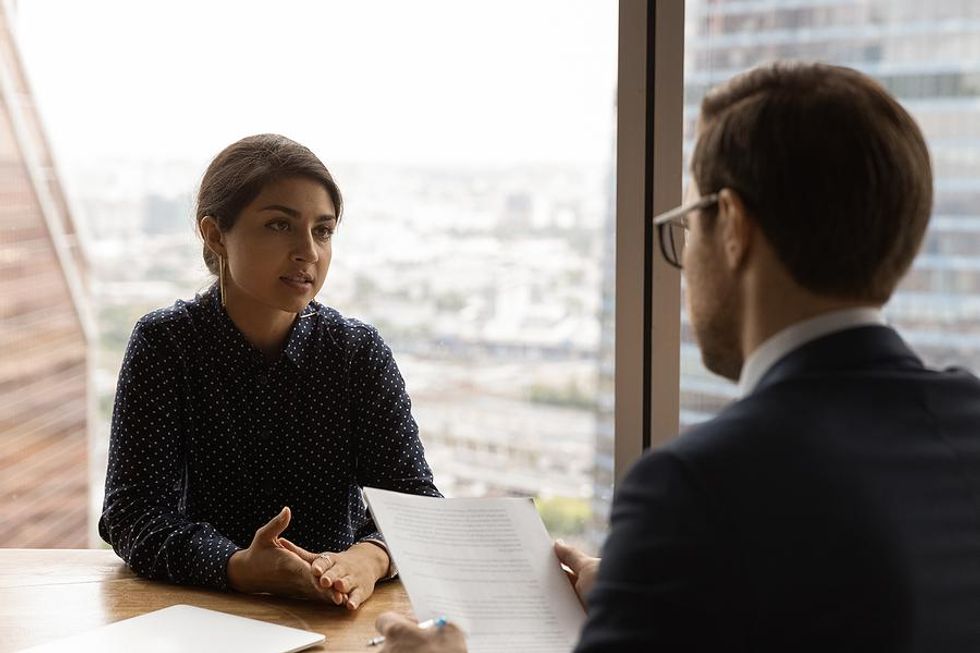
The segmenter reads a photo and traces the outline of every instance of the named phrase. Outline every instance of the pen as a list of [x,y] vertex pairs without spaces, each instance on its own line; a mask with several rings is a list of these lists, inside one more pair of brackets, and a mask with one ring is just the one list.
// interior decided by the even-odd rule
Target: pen
[[[430,619],[419,623],[418,626],[421,629],[425,629],[433,627],[440,629],[447,624],[447,619],[443,616],[434,619]],[[368,646],[374,646],[382,644],[385,640],[385,636],[376,636],[368,641]]]

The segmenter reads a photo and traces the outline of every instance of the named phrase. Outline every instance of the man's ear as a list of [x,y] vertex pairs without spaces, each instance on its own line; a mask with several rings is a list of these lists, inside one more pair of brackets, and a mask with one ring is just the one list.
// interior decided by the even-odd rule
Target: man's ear
[[727,188],[719,192],[719,214],[717,228],[721,230],[722,255],[727,268],[732,271],[742,269],[748,259],[756,233],[756,224],[748,212],[744,202],[737,192]]
[[222,257],[226,257],[226,251],[223,239],[223,234],[218,226],[217,221],[213,216],[204,216],[199,223],[199,231],[206,247],[215,254]]

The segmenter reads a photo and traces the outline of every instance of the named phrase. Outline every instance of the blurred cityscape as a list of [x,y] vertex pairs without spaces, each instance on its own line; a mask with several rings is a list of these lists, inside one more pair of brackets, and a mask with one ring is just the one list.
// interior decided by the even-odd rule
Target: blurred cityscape
[[[440,489],[449,496],[534,495],[554,526],[568,535],[583,534],[592,494],[600,269],[607,187],[594,172],[577,168],[429,169],[337,164],[332,168],[345,196],[345,213],[334,241],[334,260],[319,300],[376,326],[391,346],[408,385],[426,449]],[[95,382],[99,399],[98,457],[103,459],[116,375],[134,321],[153,308],[192,296],[210,284],[193,227],[191,189],[202,173],[199,165],[110,159],[90,168],[78,181],[79,200],[91,230],[92,302],[97,307],[100,335]]]
[[[345,196],[345,214],[334,243],[334,261],[319,300],[376,326],[393,350],[406,381],[436,483],[447,496],[533,496],[550,531],[594,549],[590,518],[594,479],[601,258],[611,232],[610,159],[592,164],[428,165],[337,161],[322,152]],[[208,161],[149,153],[126,157],[89,156],[66,172],[54,161],[8,18],[0,8],[3,54],[0,125],[4,157],[0,177],[5,200],[0,267],[0,345],[3,349],[0,383],[0,469],[7,470],[0,485],[0,521],[9,526],[0,536],[0,546],[99,546],[94,527],[100,510],[116,376],[133,326],[142,314],[204,290],[212,282],[203,265],[193,222],[193,195]],[[610,97],[606,112],[594,120],[613,142],[614,108]],[[55,335],[68,342],[64,352],[51,346]],[[46,334],[59,323],[64,333]],[[15,72],[15,87],[5,82]]]
[[[609,158],[591,165],[412,166],[387,162],[333,161],[322,151],[346,198],[346,212],[334,244],[334,261],[320,301],[377,326],[402,367],[437,484],[449,496],[534,495],[550,530],[594,550],[600,544],[612,491],[614,342],[614,106],[594,120],[609,133]],[[143,313],[201,291],[209,285],[192,224],[193,194],[207,161],[152,158],[93,158],[66,178],[53,159],[0,4],[0,338],[0,523],[0,546],[97,546],[91,521],[98,512],[116,373],[133,324]],[[777,58],[817,59],[859,68],[881,80],[917,118],[931,146],[936,180],[935,214],[922,253],[885,314],[929,363],[980,368],[980,124],[980,3],[951,0],[688,0],[685,63],[685,155],[690,153],[700,99],[708,88],[753,65]],[[682,316],[681,423],[685,426],[707,419],[735,397],[735,386],[703,370],[686,318]]]

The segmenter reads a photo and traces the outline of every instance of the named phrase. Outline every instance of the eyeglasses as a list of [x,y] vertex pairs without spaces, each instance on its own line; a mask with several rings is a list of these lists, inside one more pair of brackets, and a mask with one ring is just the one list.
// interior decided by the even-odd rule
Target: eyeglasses
[[657,228],[661,252],[667,262],[678,269],[682,269],[682,260],[686,231],[689,227],[687,217],[689,213],[712,206],[718,202],[718,193],[713,193],[653,217],[653,223]]

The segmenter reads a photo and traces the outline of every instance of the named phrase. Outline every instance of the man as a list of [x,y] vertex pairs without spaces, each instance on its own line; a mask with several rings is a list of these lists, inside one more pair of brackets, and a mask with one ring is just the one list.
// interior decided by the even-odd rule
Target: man
[[[933,199],[930,160],[924,140],[912,118],[876,82],[853,70],[825,65],[784,63],[760,67],[731,80],[705,97],[692,168],[694,201],[658,220],[659,225],[679,221],[689,230],[683,256],[690,320],[708,369],[739,382],[742,398],[663,448],[642,457],[616,491],[609,536],[593,587],[596,561],[559,545],[558,554],[578,574],[576,588],[587,599],[588,617],[577,651],[882,651],[935,652],[980,651],[980,381],[962,370],[929,371],[879,313],[910,265],[925,233]],[[378,620],[392,651],[462,651],[459,632],[422,632],[392,614]]]

